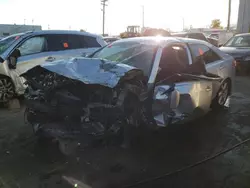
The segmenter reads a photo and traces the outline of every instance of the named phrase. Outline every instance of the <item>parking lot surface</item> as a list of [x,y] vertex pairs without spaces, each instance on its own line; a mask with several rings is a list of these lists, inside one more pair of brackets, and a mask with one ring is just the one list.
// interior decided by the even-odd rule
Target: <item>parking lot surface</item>
[[[229,107],[217,112],[212,112],[197,121],[185,125],[170,127],[161,131],[152,133],[143,133],[142,136],[138,136],[134,145],[131,149],[127,150],[109,147],[96,148],[84,150],[71,157],[61,157],[53,146],[49,147],[38,144],[36,139],[33,135],[31,128],[24,123],[24,105],[20,110],[10,111],[3,108],[0,109],[0,187],[14,187],[37,188],[45,187],[49,188],[64,187],[71,187],[66,182],[73,184],[78,184],[78,187],[91,187],[95,188],[110,187],[122,187],[152,177],[171,172],[215,154],[242,141],[250,136],[250,89],[250,78],[246,77],[237,77],[233,94],[229,101]],[[186,171],[155,181],[135,187],[188,187],[207,188],[216,187],[239,188],[250,187],[250,151],[249,149],[250,143],[247,143],[213,160]]]

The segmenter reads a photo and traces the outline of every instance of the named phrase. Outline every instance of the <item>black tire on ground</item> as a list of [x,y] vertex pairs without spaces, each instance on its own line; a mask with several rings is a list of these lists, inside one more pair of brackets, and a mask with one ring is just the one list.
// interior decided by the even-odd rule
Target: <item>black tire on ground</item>
[[231,85],[229,80],[225,80],[221,85],[219,90],[215,98],[212,103],[212,106],[211,104],[212,109],[219,109],[223,108],[228,98],[230,93],[230,89]]
[[0,103],[4,103],[9,102],[9,100],[13,98],[15,94],[14,84],[12,82],[10,78],[6,77],[0,77]]

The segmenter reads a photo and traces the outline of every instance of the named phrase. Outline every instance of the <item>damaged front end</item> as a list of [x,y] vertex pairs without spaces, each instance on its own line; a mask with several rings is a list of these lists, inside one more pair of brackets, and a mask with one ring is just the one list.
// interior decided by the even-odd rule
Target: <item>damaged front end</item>
[[109,137],[111,135],[116,136],[120,136],[126,126],[133,125],[139,125],[142,118],[142,111],[140,99],[142,94],[146,92],[146,85],[143,79],[143,73],[139,70],[133,67],[127,65],[110,62],[98,59],[75,58],[68,60],[63,60],[49,64],[40,65],[30,70],[22,75],[27,81],[28,86],[25,95],[27,108],[26,113],[26,119],[32,126],[36,134],[61,140],[75,140],[87,145],[96,139],[101,139]]

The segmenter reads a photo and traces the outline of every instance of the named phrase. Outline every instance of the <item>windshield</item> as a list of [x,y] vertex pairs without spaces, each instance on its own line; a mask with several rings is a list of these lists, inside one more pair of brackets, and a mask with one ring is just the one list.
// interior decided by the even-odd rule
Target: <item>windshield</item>
[[228,39],[230,40],[223,45],[226,47],[250,47],[250,35],[245,35],[247,36],[237,36],[233,37],[230,39]]
[[2,38],[4,39],[0,40],[0,54],[4,53],[11,45],[14,41],[18,39],[20,36],[9,36],[11,37]]
[[151,69],[153,61],[157,46],[155,45],[144,44],[137,42],[117,42],[119,43],[114,43],[109,45],[105,47],[101,50],[95,53],[92,57],[93,58],[99,58],[108,60],[121,63],[130,65],[140,69],[143,70],[145,76],[149,76]]

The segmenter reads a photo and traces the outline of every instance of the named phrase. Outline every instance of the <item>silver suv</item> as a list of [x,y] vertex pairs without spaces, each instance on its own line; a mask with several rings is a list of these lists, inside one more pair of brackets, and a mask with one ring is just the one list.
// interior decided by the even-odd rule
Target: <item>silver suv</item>
[[6,102],[10,99],[15,95],[22,95],[26,87],[24,84],[25,81],[20,75],[31,68],[37,65],[47,62],[51,62],[59,59],[66,58],[81,56],[85,56],[106,45],[106,43],[101,36],[96,35],[85,32],[73,31],[54,31],[51,30],[47,31],[41,31],[22,33],[18,34],[5,38],[0,41],[0,102]]

